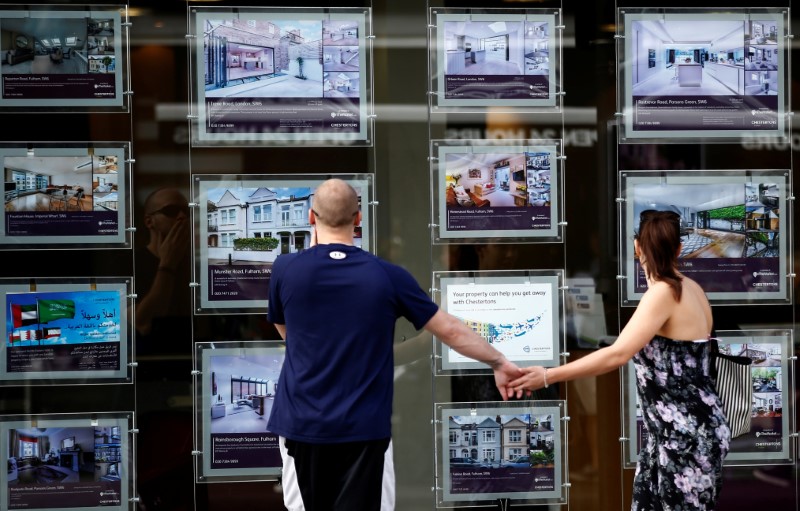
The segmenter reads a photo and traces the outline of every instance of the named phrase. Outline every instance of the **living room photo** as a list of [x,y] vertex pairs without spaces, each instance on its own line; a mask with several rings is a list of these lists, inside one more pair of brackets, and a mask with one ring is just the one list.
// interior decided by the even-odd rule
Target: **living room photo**
[[500,207],[550,206],[550,189],[551,169],[549,152],[514,153],[447,153],[445,161],[445,199],[447,207],[452,209]]

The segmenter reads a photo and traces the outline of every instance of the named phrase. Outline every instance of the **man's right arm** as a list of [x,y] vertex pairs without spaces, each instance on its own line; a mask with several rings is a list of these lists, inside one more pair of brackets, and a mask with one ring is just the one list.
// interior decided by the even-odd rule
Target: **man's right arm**
[[504,401],[508,399],[507,383],[521,376],[523,372],[514,364],[507,360],[505,356],[493,347],[483,338],[478,335],[461,321],[443,310],[439,309],[424,327],[438,339],[459,353],[488,365],[494,370],[495,382]]

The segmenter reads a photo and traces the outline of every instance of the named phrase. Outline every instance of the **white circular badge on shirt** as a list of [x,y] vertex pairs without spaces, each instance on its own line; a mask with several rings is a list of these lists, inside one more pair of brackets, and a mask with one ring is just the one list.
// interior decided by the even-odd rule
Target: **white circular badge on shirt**
[[346,258],[347,256],[344,252],[338,251],[333,251],[329,253],[329,255],[332,259],[339,260]]

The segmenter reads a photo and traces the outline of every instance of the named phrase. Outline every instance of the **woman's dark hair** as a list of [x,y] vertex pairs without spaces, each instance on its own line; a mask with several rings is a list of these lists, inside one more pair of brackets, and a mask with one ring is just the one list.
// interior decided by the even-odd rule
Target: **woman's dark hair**
[[681,243],[680,234],[680,217],[676,212],[647,210],[641,213],[638,234],[634,237],[638,240],[641,256],[646,264],[646,270],[653,279],[666,282],[671,288],[676,301],[681,300],[682,288],[682,279],[678,274],[677,267],[678,251]]

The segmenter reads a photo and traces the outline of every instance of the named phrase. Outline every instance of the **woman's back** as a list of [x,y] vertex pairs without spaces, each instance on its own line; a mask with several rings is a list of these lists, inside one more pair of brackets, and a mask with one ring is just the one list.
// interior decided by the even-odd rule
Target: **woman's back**
[[[681,299],[678,303],[674,302],[674,296],[670,293],[673,303],[667,304],[673,307],[672,313],[657,334],[673,339],[689,341],[706,339],[710,335],[713,324],[710,305],[701,287],[695,282],[683,275]],[[657,285],[668,285],[662,282]]]

